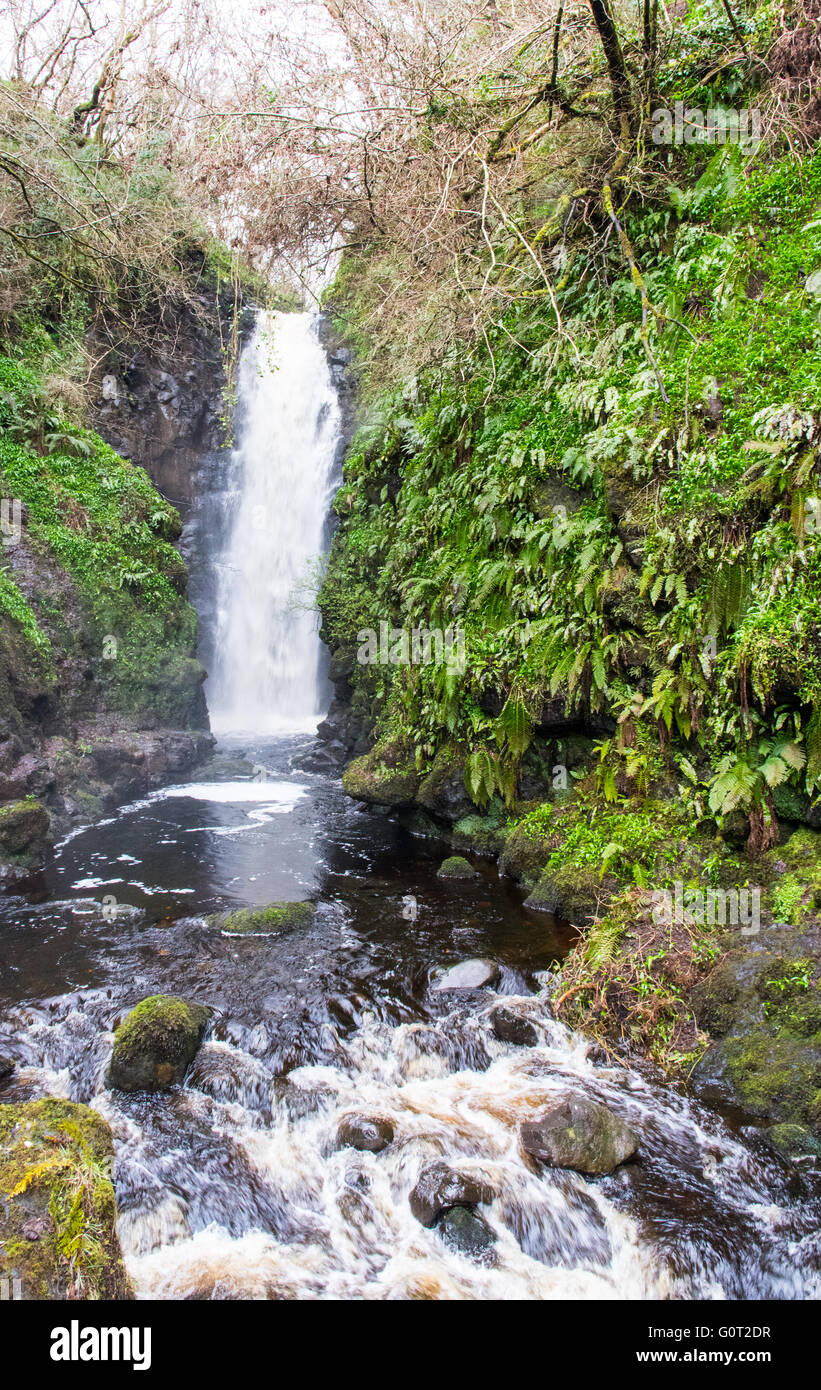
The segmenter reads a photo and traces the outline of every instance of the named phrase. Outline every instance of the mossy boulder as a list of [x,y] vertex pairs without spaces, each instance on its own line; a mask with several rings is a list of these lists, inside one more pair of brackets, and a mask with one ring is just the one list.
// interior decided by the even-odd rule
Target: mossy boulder
[[454,855],[444,859],[437,872],[437,878],[451,880],[475,880],[481,878],[479,871],[472,866],[467,859],[459,855]]
[[805,1126],[791,1123],[779,1123],[765,1130],[766,1137],[780,1153],[789,1158],[821,1157],[821,1141],[815,1138]]
[[181,1082],[202,1041],[211,1013],[207,1007],[169,995],[155,995],[142,1000],[129,1014],[115,1032],[113,1053],[106,1080],[109,1086],[128,1092],[165,1090]]
[[457,850],[471,850],[477,853],[489,855],[498,855],[504,848],[509,832],[504,823],[504,811],[501,803],[496,797],[495,804],[492,801],[485,815],[472,814],[459,819],[453,827],[450,837],[451,845]]
[[513,827],[506,839],[499,861],[500,872],[510,876],[532,887],[538,882],[545,864],[560,839],[549,820],[538,827],[528,820],[521,820]]
[[420,781],[412,756],[398,743],[382,743],[373,748],[370,752],[352,761],[344,770],[342,780],[343,789],[349,796],[368,803],[393,807],[409,806],[414,802]]
[[133,1291],[124,1267],[116,1230],[117,1210],[111,1178],[113,1147],[110,1129],[100,1115],[85,1106],[52,1098],[23,1104],[0,1105],[0,1279],[24,1300],[133,1299]]
[[464,779],[465,759],[463,751],[452,747],[443,746],[436,754],[430,770],[420,783],[416,796],[417,803],[440,819],[454,824],[475,812],[475,805],[466,788]]
[[50,821],[49,811],[34,799],[29,798],[14,802],[0,808],[0,851],[16,855],[39,853],[44,849]]
[[269,935],[309,925],[313,922],[317,909],[314,903],[307,901],[276,902],[261,908],[247,908],[228,913],[214,914],[206,919],[209,925],[218,927],[223,932],[238,935]]
[[799,927],[771,926],[746,939],[739,932],[729,938],[729,953],[692,992],[691,1001],[699,1026],[708,1030],[714,1041],[693,1071],[693,1085],[707,1100],[728,1102],[751,1116],[777,1123],[804,1125],[821,1137],[821,930],[816,926]]
[[550,913],[580,928],[585,926],[598,915],[600,903],[606,895],[598,874],[594,869],[565,865],[553,871],[545,871],[524,904],[528,909]]

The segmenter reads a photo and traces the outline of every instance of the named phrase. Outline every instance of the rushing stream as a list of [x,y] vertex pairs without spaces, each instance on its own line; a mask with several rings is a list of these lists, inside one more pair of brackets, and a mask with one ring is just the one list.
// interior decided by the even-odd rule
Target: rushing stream
[[[818,1297],[821,1293],[818,1174],[788,1167],[755,1132],[694,1104],[650,1074],[630,1069],[554,1021],[543,985],[571,941],[559,922],[525,913],[519,893],[486,865],[479,880],[454,884],[435,877],[446,845],[413,836],[395,819],[347,800],[312,735],[265,731],[316,713],[319,650],[312,616],[291,610],[286,593],[321,544],[321,514],[309,501],[326,500],[338,426],[302,315],[288,360],[315,374],[305,388],[313,406],[260,377],[259,337],[246,352],[244,382],[257,395],[232,465],[240,496],[222,540],[231,559],[219,611],[233,675],[222,660],[215,676],[222,726],[262,732],[224,735],[213,761],[189,784],[163,789],[61,843],[38,898],[8,898],[0,910],[0,1049],[21,1063],[3,1099],[52,1094],[92,1103],[114,1130],[121,1241],[139,1295],[168,1298],[517,1298]],[[214,1022],[183,1087],[159,1096],[128,1095],[104,1089],[112,1029],[136,1001],[158,991],[209,1003]],[[518,1125],[570,1090],[607,1103],[639,1132],[640,1158],[601,1180],[536,1165],[518,1147]],[[407,1199],[423,1163],[439,1157],[482,1179],[496,1194],[484,1211],[497,1240],[479,1259],[462,1254],[414,1218]],[[265,936],[229,937],[203,919],[220,908],[310,897],[320,905],[314,923]],[[433,988],[442,968],[471,957],[490,957],[501,966],[496,989],[447,995]],[[379,1155],[338,1146],[338,1123],[352,1109],[386,1118],[395,1140]],[[497,1041],[489,1017],[500,996],[537,1029],[538,1045],[525,1047]],[[256,449],[282,466],[282,421],[265,428],[265,410],[288,406],[291,486],[271,492]],[[246,512],[256,496],[290,514],[243,545]],[[299,466],[305,456],[311,471],[311,498]],[[242,627],[225,636],[226,612]],[[282,559],[290,536],[300,553]]]

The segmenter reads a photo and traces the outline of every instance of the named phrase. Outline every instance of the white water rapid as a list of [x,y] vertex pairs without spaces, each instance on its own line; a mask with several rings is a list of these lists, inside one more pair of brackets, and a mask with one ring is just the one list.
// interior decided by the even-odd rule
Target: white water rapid
[[238,375],[238,442],[232,459],[233,477],[225,547],[219,561],[215,649],[216,663],[207,690],[212,726],[217,732],[242,731],[270,732],[313,727],[322,715],[318,623],[313,597],[319,571],[325,522],[328,512],[340,426],[340,412],[325,353],[318,338],[318,317],[309,313],[260,312],[252,337],[242,352]]

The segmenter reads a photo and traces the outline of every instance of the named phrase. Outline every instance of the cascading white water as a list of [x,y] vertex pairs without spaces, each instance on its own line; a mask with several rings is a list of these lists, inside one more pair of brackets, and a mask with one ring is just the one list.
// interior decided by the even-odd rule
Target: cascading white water
[[238,375],[238,444],[232,459],[235,479],[234,506],[219,567],[214,669],[206,691],[214,730],[270,732],[292,728],[313,728],[321,714],[318,623],[310,592],[318,574],[340,427],[340,413],[327,359],[318,337],[316,316],[309,313],[261,312],[252,337],[242,352]]

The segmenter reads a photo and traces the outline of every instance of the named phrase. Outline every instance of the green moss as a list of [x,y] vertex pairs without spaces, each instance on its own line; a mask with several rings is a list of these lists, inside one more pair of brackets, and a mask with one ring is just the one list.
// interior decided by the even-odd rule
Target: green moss
[[463,856],[455,855],[444,859],[437,872],[437,878],[453,880],[466,880],[477,879],[481,877],[478,871]]
[[316,914],[316,905],[307,901],[274,903],[262,908],[248,908],[229,913],[213,915],[207,919],[210,925],[218,926],[224,932],[240,935],[267,935],[311,924]]
[[412,805],[419,785],[420,778],[415,766],[401,743],[395,741],[378,744],[370,753],[356,759],[345,768],[342,779],[343,789],[348,795],[364,801],[387,806]]
[[0,1278],[21,1278],[24,1299],[121,1299],[134,1297],[122,1261],[116,1233],[116,1205],[110,1177],[114,1151],[109,1127],[97,1113],[81,1105],[49,1099],[26,1104],[0,1106],[0,1192],[5,1200],[0,1207]]
[[115,1031],[112,1056],[106,1084],[127,1091],[164,1089],[180,1083],[200,1044],[211,1013],[210,1009],[173,996],[157,995],[142,1000]]

